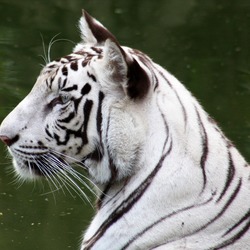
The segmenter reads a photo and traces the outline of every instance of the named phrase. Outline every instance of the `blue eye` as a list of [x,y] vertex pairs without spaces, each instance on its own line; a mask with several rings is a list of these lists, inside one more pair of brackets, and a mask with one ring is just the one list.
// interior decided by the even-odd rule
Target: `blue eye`
[[61,103],[64,104],[65,104],[70,101],[71,98],[70,95],[64,94],[65,95],[60,95],[59,98],[61,99]]
[[48,105],[48,106],[52,108],[58,104],[62,105],[68,103],[71,99],[70,95],[66,94],[62,94],[58,96],[51,101]]

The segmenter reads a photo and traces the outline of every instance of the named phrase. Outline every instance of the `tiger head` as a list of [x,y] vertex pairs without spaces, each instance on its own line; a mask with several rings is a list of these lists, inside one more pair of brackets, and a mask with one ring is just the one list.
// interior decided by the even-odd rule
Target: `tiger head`
[[0,138],[8,147],[9,151],[13,158],[13,164],[18,175],[27,179],[33,179],[40,176],[49,176],[59,174],[70,169],[73,163],[83,166],[97,183],[105,183],[111,179],[118,180],[130,175],[135,171],[136,164],[139,160],[146,127],[143,121],[143,111],[138,115],[138,106],[143,106],[145,97],[150,91],[148,70],[132,56],[131,49],[120,46],[114,36],[97,21],[84,11],[80,23],[81,34],[83,41],[74,48],[73,53],[47,64],[42,70],[32,90],[6,118],[2,123],[0,129]]

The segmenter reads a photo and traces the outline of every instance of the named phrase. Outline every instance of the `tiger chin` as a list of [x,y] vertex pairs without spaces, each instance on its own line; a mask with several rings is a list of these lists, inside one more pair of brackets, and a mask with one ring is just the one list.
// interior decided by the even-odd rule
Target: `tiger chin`
[[120,45],[114,35],[84,10],[80,23],[82,41],[74,48],[73,53],[48,63],[42,70],[32,90],[16,108],[3,121],[0,128],[0,138],[6,144],[13,159],[16,172],[25,179],[43,177],[54,184],[66,182],[71,178],[84,179],[72,165],[76,164],[86,169],[89,177],[101,191],[97,200],[97,211],[83,237],[81,250],[154,249],[250,249],[250,167],[234,146],[226,137],[193,96],[176,78],[140,51]]

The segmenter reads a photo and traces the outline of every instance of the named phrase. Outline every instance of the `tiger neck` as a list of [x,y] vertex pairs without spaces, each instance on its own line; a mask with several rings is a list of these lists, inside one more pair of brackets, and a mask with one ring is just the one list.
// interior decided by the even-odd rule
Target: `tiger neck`
[[[172,150],[173,146],[171,133],[166,121],[164,120],[161,112],[156,112],[159,108],[156,100],[152,98],[147,103],[142,105],[140,114],[138,114],[138,108],[135,110],[126,103],[120,106],[116,106],[110,113],[111,118],[109,123],[103,125],[107,125],[103,130],[102,144],[104,145],[104,151],[103,158],[99,165],[94,168],[95,170],[99,168],[103,171],[100,175],[109,177],[104,183],[97,182],[98,187],[100,188],[101,192],[97,201],[97,209],[99,210],[109,204],[118,204],[125,200],[129,205],[133,204],[132,200],[136,200],[140,198],[150,185],[153,178],[160,170],[163,166],[166,158]],[[109,131],[122,131],[122,134],[118,133],[110,138]],[[119,117],[118,121],[111,125],[112,119]],[[97,172],[93,172],[92,176],[96,177]],[[129,128],[125,129],[124,123]],[[126,146],[126,150],[122,149]],[[143,110],[146,110],[145,114]],[[112,138],[115,138],[114,142]],[[134,193],[132,190],[136,190]]]

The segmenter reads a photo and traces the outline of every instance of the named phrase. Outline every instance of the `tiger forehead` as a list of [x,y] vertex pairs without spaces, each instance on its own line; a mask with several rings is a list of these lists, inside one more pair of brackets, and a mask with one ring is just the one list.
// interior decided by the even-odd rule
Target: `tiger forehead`
[[[81,48],[81,50],[79,50],[73,53],[57,59],[47,64],[46,66],[42,71],[42,73],[48,75],[49,77],[53,77],[53,75],[57,74],[59,69],[62,68],[62,74],[66,76],[66,66],[69,66],[69,69],[72,69],[73,71],[77,71],[79,67],[80,66],[84,67],[91,61],[93,57],[101,58],[103,52],[102,48],[96,47],[92,47],[88,48]],[[81,65],[78,65],[80,61]]]
[[[55,60],[49,63],[45,66],[41,72],[40,77],[41,81],[38,81],[38,84],[35,85],[40,88],[44,88],[45,92],[49,91],[57,91],[65,88],[68,83],[68,77],[70,70],[71,73],[76,72],[80,69],[86,67],[90,62],[94,58],[102,58],[102,54],[103,52],[102,48],[96,47],[88,47],[82,46],[80,49],[70,54]],[[94,81],[96,81],[96,77],[87,71],[88,76]],[[40,84],[44,82],[46,84]]]

